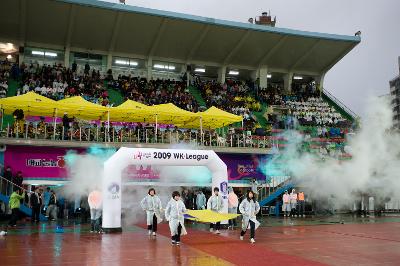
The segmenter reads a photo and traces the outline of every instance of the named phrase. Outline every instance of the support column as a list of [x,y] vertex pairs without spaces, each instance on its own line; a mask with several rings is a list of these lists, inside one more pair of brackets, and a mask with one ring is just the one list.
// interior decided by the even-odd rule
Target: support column
[[284,75],[284,92],[290,93],[292,90],[293,73],[291,72],[290,72]]
[[222,84],[225,83],[226,77],[226,66],[223,66],[219,68],[218,71],[218,82]]
[[70,62],[70,47],[66,47],[64,53],[64,66],[65,68],[69,68]]
[[263,67],[258,69],[259,83],[259,87],[262,88],[267,88],[267,84],[268,80],[267,82],[268,71],[267,67]]
[[112,53],[108,53],[107,56],[107,63],[106,72],[110,69],[112,68]]
[[319,76],[314,77],[316,85],[317,92],[319,90],[320,95],[323,91],[324,87],[324,81],[325,73],[324,73]]
[[147,79],[148,81],[151,80],[152,76],[152,68],[153,66],[152,59],[150,56],[147,61]]

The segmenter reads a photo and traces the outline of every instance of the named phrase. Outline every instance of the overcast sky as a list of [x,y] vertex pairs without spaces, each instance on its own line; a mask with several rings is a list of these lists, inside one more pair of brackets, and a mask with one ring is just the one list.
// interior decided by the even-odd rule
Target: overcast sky
[[[389,89],[388,81],[400,73],[397,60],[400,55],[400,0],[270,0],[126,0],[126,4],[190,14],[228,20],[246,22],[248,18],[260,15],[262,11],[271,10],[273,16],[277,17],[277,27],[289,28],[310,31],[351,35],[360,29],[362,33],[362,42],[329,71],[325,78],[324,87],[332,93],[354,111],[361,116],[364,112],[366,96],[373,95],[382,95],[388,93]],[[112,2],[120,2],[117,0],[108,0]]]

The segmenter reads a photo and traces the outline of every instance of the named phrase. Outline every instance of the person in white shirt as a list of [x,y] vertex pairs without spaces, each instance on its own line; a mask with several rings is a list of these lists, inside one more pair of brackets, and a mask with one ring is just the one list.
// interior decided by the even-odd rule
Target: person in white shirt
[[288,217],[291,210],[290,207],[290,194],[289,196],[287,189],[282,197],[283,204],[282,205],[282,210],[284,213],[284,217]]
[[24,85],[22,89],[22,93],[24,94],[28,92],[29,91],[29,87],[28,84],[24,84]]

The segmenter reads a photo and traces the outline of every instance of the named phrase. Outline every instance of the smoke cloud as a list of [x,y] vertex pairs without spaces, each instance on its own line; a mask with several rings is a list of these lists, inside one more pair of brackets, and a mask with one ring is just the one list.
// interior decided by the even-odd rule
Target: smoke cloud
[[388,98],[379,97],[369,99],[368,104],[369,108],[360,130],[348,142],[348,146],[344,149],[352,154],[352,160],[341,161],[328,157],[324,159],[317,155],[302,152],[301,147],[305,137],[294,131],[288,131],[283,134],[289,143],[288,147],[279,155],[286,163],[296,185],[303,187],[316,198],[332,198],[336,208],[348,206],[361,197],[359,193],[363,193],[383,199],[395,195],[400,189],[399,177],[400,173],[400,135],[392,129],[392,112]]

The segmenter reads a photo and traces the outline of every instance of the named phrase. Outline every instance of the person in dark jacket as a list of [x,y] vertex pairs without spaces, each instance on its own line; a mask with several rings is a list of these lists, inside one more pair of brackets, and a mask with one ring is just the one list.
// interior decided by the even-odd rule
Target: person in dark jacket
[[32,215],[31,222],[39,222],[39,218],[40,210],[42,204],[41,200],[41,196],[39,192],[39,187],[36,187],[30,197],[30,206],[32,210]]
[[53,220],[53,221],[57,219],[57,204],[58,202],[56,194],[53,189],[51,192],[49,203],[48,210],[49,215],[49,219]]
[[13,184],[9,183],[13,181],[13,176],[12,171],[10,166],[7,166],[6,170],[4,172],[4,176],[5,180],[3,180],[3,188],[2,190],[3,194],[8,195],[10,195],[12,191],[12,185]]
[[22,172],[20,171],[18,171],[16,176],[13,178],[13,182],[16,186],[21,187],[22,187],[23,179]]
[[67,140],[68,138],[68,134],[70,126],[70,120],[67,114],[68,113],[64,113],[64,115],[62,119],[63,129],[64,134],[63,139],[63,140]]

